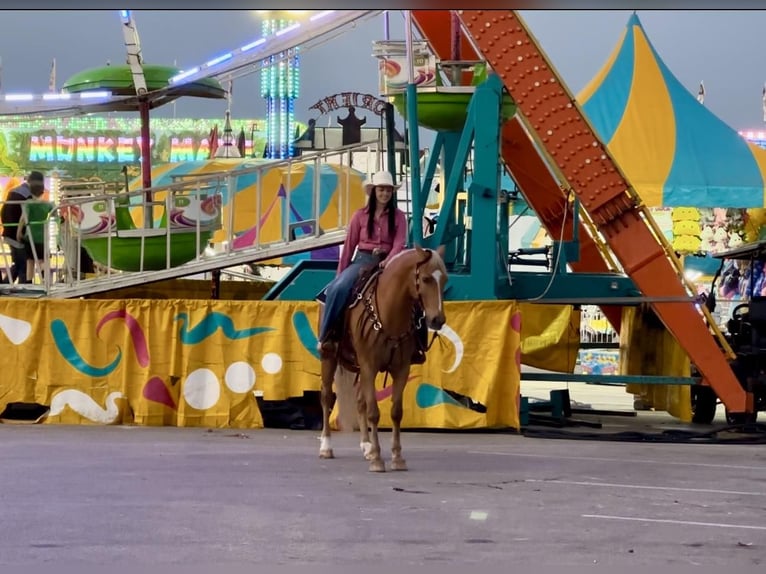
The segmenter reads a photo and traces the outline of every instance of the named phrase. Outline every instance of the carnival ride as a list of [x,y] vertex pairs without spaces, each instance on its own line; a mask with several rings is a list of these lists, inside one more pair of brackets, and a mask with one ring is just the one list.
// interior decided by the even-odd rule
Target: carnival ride
[[[426,246],[446,245],[451,277],[447,297],[454,301],[512,299],[572,305],[599,304],[615,328],[621,328],[621,306],[649,306],[695,365],[699,377],[633,377],[643,383],[698,385],[710,388],[726,407],[732,421],[753,421],[757,410],[752,392],[741,384],[729,362],[735,354],[706,309],[697,306],[676,254],[658,229],[646,207],[519,16],[514,11],[413,11],[410,15],[456,89],[433,90],[430,106],[463,106],[470,93],[464,123],[433,124],[438,128],[434,150],[421,182],[418,161],[412,161],[412,241]],[[325,34],[335,33],[356,20],[374,15],[379,11],[323,12],[312,16],[303,28],[297,24],[269,42],[262,40],[170,78],[162,93],[206,77],[228,77],[251,72],[254,65]],[[553,238],[551,273],[527,274],[511,270],[507,246],[508,195],[499,189],[501,170],[506,169]],[[290,240],[289,229],[309,224],[284,219],[282,242],[239,252],[231,251],[151,273],[117,275],[106,278],[109,288],[169,277],[175,277],[343,241],[343,221],[330,233],[322,232],[316,222],[303,239]],[[329,273],[325,262],[302,261],[266,297],[270,299],[310,299]],[[428,238],[423,233],[424,190],[428,190],[440,160],[445,183],[438,221]],[[410,153],[417,157],[418,113],[428,116],[429,103],[421,103],[411,70],[401,102],[412,134]],[[72,297],[98,286],[83,283],[49,295]],[[194,181],[199,187],[223,176],[230,190],[231,173]],[[576,381],[576,375],[564,372],[559,380]],[[154,190],[147,186],[145,198],[153,197]],[[470,185],[464,185],[470,170]],[[514,253],[515,262],[524,253]],[[485,66],[491,71],[483,78]]]
[[[621,329],[621,306],[650,306],[690,359],[699,376],[623,376],[623,382],[706,386],[723,402],[731,421],[754,421],[756,410],[753,395],[730,368],[734,353],[707,309],[699,306],[675,252],[655,224],[650,213],[519,16],[513,11],[413,11],[413,19],[435,56],[449,62],[449,74],[463,90],[473,92],[463,129],[439,129],[422,185],[427,190],[439,159],[446,179],[438,221],[433,234],[424,239],[420,216],[425,202],[414,173],[412,239],[429,247],[445,243],[451,270],[448,300],[522,299],[575,305],[598,304],[617,330]],[[552,251],[553,267],[550,273],[530,274],[510,271],[507,250],[507,197],[499,192],[500,173],[505,167],[554,240]],[[313,287],[324,280],[300,280],[299,275],[313,273],[308,262],[296,268],[266,297],[283,299],[308,298],[308,293],[294,287],[300,282]],[[412,70],[406,92],[406,113],[411,133],[427,104],[420,103]],[[478,63],[488,65],[493,72],[482,82],[471,80]],[[472,177],[463,205],[457,202],[463,188],[472,149]],[[566,373],[540,376],[544,380],[574,381],[579,376]],[[516,113],[510,118],[503,108],[506,95],[515,103]],[[453,96],[444,90],[435,97],[441,106]],[[593,376],[580,376],[579,380],[600,380]]]
[[[141,115],[141,192],[126,191],[119,197],[107,195],[68,199],[61,212],[70,241],[84,246],[107,270],[106,276],[86,287],[72,282],[51,284],[48,273],[44,290],[53,297],[71,297],[93,290],[107,290],[115,280],[122,286],[147,282],[146,271],[157,271],[159,280],[307,251],[336,246],[343,242],[342,227],[349,213],[363,202],[361,174],[351,169],[321,167],[331,157],[342,155],[344,150],[305,155],[297,162],[260,163],[235,161],[227,166],[222,159],[201,170],[212,176],[177,182],[160,188],[152,183],[149,110],[183,95],[220,98],[227,96],[217,78],[232,80],[240,75],[252,73],[267,65],[278,65],[293,46],[318,41],[357,21],[376,15],[377,11],[324,11],[313,14],[305,22],[295,23],[188,70],[145,65],[132,12],[126,9],[120,12],[128,58],[128,66],[109,66],[79,73],[64,84],[64,93],[40,95],[7,94],[2,103],[2,115],[23,116],[46,114],[66,115],[138,110]],[[240,199],[238,209],[233,205],[240,184],[255,193],[281,198],[286,205],[275,232],[261,233],[261,203],[248,212],[254,221],[233,231],[235,211],[241,212],[245,199]],[[83,229],[77,219],[69,220],[70,213],[78,217],[98,212],[106,225]],[[209,241],[217,231],[224,247],[216,255],[210,255]],[[190,219],[189,205],[199,205],[197,220]],[[115,279],[114,271],[139,272],[135,275],[122,273]],[[179,271],[177,266],[192,261],[192,266]],[[296,191],[291,184],[303,181],[305,185]],[[223,222],[218,211],[228,212]],[[181,210],[186,216],[172,217]],[[305,206],[298,211],[296,202]],[[328,190],[328,180],[335,186]]]

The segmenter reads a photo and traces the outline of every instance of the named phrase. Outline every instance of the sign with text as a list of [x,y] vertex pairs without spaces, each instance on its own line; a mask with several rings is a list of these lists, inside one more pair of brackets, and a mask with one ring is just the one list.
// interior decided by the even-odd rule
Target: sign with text
[[[17,176],[35,168],[45,172],[55,169],[75,173],[98,175],[107,171],[118,171],[125,165],[137,168],[141,155],[140,121],[135,118],[88,117],[83,118],[4,121],[0,123],[0,173]],[[150,139],[151,159],[154,164],[173,162],[206,160],[210,155],[212,127],[218,124],[217,146],[224,145],[223,122],[211,119],[204,120],[156,118],[151,121]],[[266,140],[266,122],[262,120],[232,120],[232,144],[237,146],[240,139],[244,139],[244,155],[260,157]]]
[[350,92],[341,92],[325,97],[308,108],[311,110],[317,110],[320,115],[328,114],[341,108],[355,108],[367,110],[379,116],[383,115],[386,102],[368,93]]

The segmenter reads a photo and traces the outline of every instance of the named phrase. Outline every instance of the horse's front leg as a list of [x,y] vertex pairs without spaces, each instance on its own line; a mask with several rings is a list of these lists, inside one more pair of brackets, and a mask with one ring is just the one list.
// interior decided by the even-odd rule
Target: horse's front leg
[[377,371],[366,365],[360,365],[361,367],[359,383],[360,387],[359,391],[363,396],[366,404],[367,420],[369,427],[370,448],[369,453],[366,457],[370,462],[369,469],[372,472],[385,472],[385,465],[381,457],[381,451],[378,434],[378,427],[380,414],[375,394],[375,380]]
[[370,440],[369,425],[367,415],[367,406],[364,393],[361,386],[359,376],[355,383],[358,422],[360,433],[360,448],[364,458],[370,461],[370,453],[372,445]]
[[321,358],[321,402],[323,414],[323,423],[320,444],[319,457],[325,459],[335,458],[331,444],[330,421],[330,415],[332,399],[332,387],[334,376],[337,366],[337,358],[334,354],[331,356],[326,356]]
[[410,366],[409,364],[392,372],[392,404],[391,408],[392,430],[392,461],[391,466],[392,470],[403,471],[407,471],[407,464],[401,453],[400,427],[403,416],[403,393],[409,376]]

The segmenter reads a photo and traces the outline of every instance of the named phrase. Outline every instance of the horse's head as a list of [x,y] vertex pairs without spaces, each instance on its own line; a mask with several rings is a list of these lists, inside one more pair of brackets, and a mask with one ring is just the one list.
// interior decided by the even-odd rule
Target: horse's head
[[[443,246],[437,250],[425,249],[417,247],[404,251],[392,258],[385,268],[383,275],[386,279],[386,289],[398,292],[399,297],[405,297],[413,303],[418,303],[424,311],[427,326],[434,330],[439,330],[446,322],[443,303],[443,293],[447,280],[447,270],[442,258]],[[401,301],[398,306],[403,306]]]
[[442,258],[443,246],[437,250],[423,249],[416,245],[415,250],[417,255],[414,270],[414,280],[411,284],[411,294],[413,299],[418,301],[423,309],[427,325],[430,329],[439,330],[446,323],[443,301],[443,294],[447,279],[447,270]]

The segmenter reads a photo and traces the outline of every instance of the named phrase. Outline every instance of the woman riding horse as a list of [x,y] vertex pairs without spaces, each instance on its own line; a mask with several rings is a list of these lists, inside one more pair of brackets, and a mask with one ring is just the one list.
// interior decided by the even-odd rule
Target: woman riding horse
[[353,360],[338,353],[321,353],[321,395],[323,422],[319,456],[326,459],[334,457],[330,436],[330,411],[332,404],[332,387],[334,380],[338,385],[339,419],[344,406],[340,399],[345,394],[341,386],[350,384],[348,377],[334,377],[339,366],[344,370],[358,372],[358,385],[355,394],[358,419],[361,435],[360,446],[372,472],[385,472],[378,435],[380,412],[377,401],[375,381],[378,373],[389,373],[392,383],[390,416],[392,423],[391,469],[406,470],[407,466],[402,454],[400,432],[403,415],[403,393],[408,380],[415,351],[420,344],[418,335],[421,325],[438,332],[446,322],[443,295],[447,279],[447,270],[442,259],[443,248],[434,250],[417,247],[405,250],[389,260],[382,272],[366,282],[353,306],[349,309],[344,325],[342,348],[349,344],[353,350]]
[[338,341],[338,337],[332,330],[346,305],[354,285],[362,269],[377,266],[384,268],[389,261],[404,249],[407,237],[407,223],[405,213],[396,206],[395,190],[400,186],[394,185],[392,175],[386,171],[381,171],[374,174],[364,187],[369,198],[366,206],[356,211],[351,219],[335,278],[324,290],[324,308],[319,333],[319,351],[330,352]]

